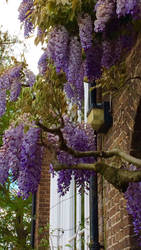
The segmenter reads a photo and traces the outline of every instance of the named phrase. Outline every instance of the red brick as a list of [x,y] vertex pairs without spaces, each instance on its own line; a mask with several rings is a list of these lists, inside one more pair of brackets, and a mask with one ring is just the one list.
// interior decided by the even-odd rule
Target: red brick
[[[137,138],[139,138],[141,134],[140,128],[141,116],[141,105],[139,109],[138,107],[140,103],[141,94],[141,83],[138,81],[132,81],[132,84],[129,85],[122,88],[112,100],[112,109],[113,119],[114,119],[112,128],[104,135],[98,135],[98,150],[109,150],[113,148],[119,148],[124,151],[128,153],[132,152],[137,154],[137,157],[140,157],[140,151],[138,154],[137,149],[139,144]],[[133,232],[133,226],[130,217],[127,213],[126,206],[126,202],[123,195],[105,180],[102,182],[100,176],[98,182],[99,198],[99,203],[103,205],[103,209],[104,213],[103,216],[104,224],[100,223],[100,232],[104,231],[103,232],[104,237],[106,246],[106,250],[116,250],[120,249],[122,250],[126,249],[135,250],[139,249],[137,246],[137,241],[135,236]],[[141,75],[141,62],[139,59],[139,53],[141,53],[141,38],[133,49],[132,56],[134,55],[133,59],[129,54],[127,66],[129,78],[135,75]],[[119,159],[111,159],[113,160],[108,159],[107,163],[112,164],[115,160],[119,164],[121,164]],[[100,211],[100,217],[102,214]]]

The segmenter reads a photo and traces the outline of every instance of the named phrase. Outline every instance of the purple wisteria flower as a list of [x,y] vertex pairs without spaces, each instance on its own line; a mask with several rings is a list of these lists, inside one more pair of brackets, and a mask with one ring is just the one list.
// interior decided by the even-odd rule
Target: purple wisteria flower
[[40,58],[38,62],[39,73],[42,75],[44,75],[46,73],[47,69],[47,60],[48,56],[47,51],[44,51],[44,52]]
[[3,144],[2,151],[0,151],[0,183],[4,184],[8,177],[9,173],[12,174],[12,180],[18,182],[18,186],[19,190],[18,195],[23,197],[25,199],[32,193],[36,192],[39,183],[41,170],[41,159],[42,149],[38,142],[40,138],[40,128],[31,127],[35,125],[33,123],[26,133],[24,131],[24,124],[20,124],[16,127],[11,127],[5,131],[3,138]]
[[95,80],[100,78],[102,73],[101,70],[101,66],[102,50],[102,46],[100,44],[96,43],[95,42],[94,46],[91,47],[85,50],[86,59],[85,60],[85,71],[84,75],[87,77],[90,82],[91,82]]
[[38,143],[40,136],[40,129],[38,128],[30,128],[26,134],[24,135],[23,140],[21,147],[20,166],[18,180],[19,193],[17,193],[25,199],[29,196],[30,192],[33,193],[37,191],[38,184],[40,179],[41,167],[41,148]]
[[31,88],[33,86],[36,80],[35,74],[31,71],[27,69],[24,71],[25,75],[25,80],[26,84],[30,86]]
[[81,67],[82,61],[82,48],[80,43],[77,37],[75,36],[76,37],[72,37],[70,41],[69,49],[69,53],[68,68],[67,78],[68,82],[73,83],[71,84],[75,84],[76,78],[77,80],[78,73]]
[[129,14],[134,18],[136,19],[141,17],[141,2],[138,0],[117,0],[116,7],[116,12],[118,16],[119,17],[124,16]]
[[84,85],[83,81],[84,77],[84,65],[83,62],[78,73],[76,81],[72,83],[68,82],[64,85],[64,90],[67,96],[71,101],[73,103],[77,104],[80,109],[81,109],[81,106],[84,99]]
[[18,98],[20,94],[21,90],[21,81],[20,83],[19,79],[14,79],[14,80],[11,85],[10,94],[10,101],[16,101]]
[[44,33],[42,29],[39,27],[37,29],[37,37],[39,37],[40,38],[43,34]]
[[25,20],[24,25],[24,36],[25,38],[29,37],[29,36],[33,30],[34,28],[32,23],[31,18],[29,18]]
[[59,72],[60,72],[61,69],[63,69],[65,73],[66,66],[68,61],[68,48],[69,36],[68,32],[64,26],[59,26],[56,33],[55,42],[55,57],[54,62],[56,67],[56,71]]
[[114,45],[112,40],[105,40],[104,42],[103,40],[102,46],[103,52],[101,62],[102,67],[109,68],[115,63],[114,51],[114,47],[113,47]]
[[11,79],[16,78],[20,78],[22,69],[23,68],[22,64],[17,64],[17,65],[9,69],[8,72],[7,72],[10,78]]
[[18,17],[21,22],[25,21],[26,19],[29,15],[30,13],[31,15],[31,11],[33,7],[33,0],[23,0],[20,5],[18,10],[19,12],[19,16]]
[[6,150],[5,148],[1,148],[0,153],[0,183],[3,185],[7,180],[9,173],[9,169],[7,165],[8,159],[6,154]]
[[6,109],[6,90],[4,89],[0,89],[0,117],[5,113]]
[[93,28],[91,16],[88,14],[84,14],[84,16],[83,17],[79,17],[78,20],[79,30],[79,34],[82,48],[87,49],[91,47],[92,45],[92,36]]
[[106,26],[106,25],[109,21],[115,14],[115,1],[117,0],[98,0],[95,6],[96,18],[95,22],[94,23],[94,31],[97,32],[103,32]]
[[33,1],[34,0],[23,0],[20,5],[18,10],[19,12],[19,17],[18,17],[21,23],[22,22],[24,26],[24,36],[27,37],[28,37],[33,30],[34,28],[32,23],[31,16],[32,13],[34,8]]
[[137,236],[139,241],[139,245],[141,246],[141,208],[140,204],[141,198],[141,182],[136,182],[138,183],[129,183],[129,185],[126,192],[125,193],[125,197],[127,201],[127,209],[128,213],[132,216],[134,228],[134,231]]
[[12,173],[12,177],[13,181],[17,179],[18,178],[20,163],[20,155],[22,142],[23,136],[23,125],[19,125],[19,126],[11,128],[5,131],[3,138],[3,142],[5,149],[6,147],[7,161],[7,169],[10,169]]
[[11,83],[9,75],[6,73],[4,73],[4,74],[0,76],[0,89],[10,89]]
[[48,37],[47,49],[47,53],[48,57],[54,61],[55,61],[55,57],[56,59],[55,54],[56,39],[57,28],[56,27],[54,28],[49,32]]
[[[66,117],[67,118],[63,121],[65,122],[65,126],[62,130],[64,138],[66,141],[68,146],[73,148],[73,149],[81,151],[85,151],[94,150],[95,148],[95,138],[93,129],[89,126],[85,124],[77,124],[70,122],[68,118]],[[90,176],[94,174],[94,172],[93,171],[68,169],[69,170],[63,170],[59,171],[58,176],[58,192],[62,195],[66,194],[66,193],[69,189],[70,183],[73,176],[74,178],[79,192],[84,191],[84,188],[88,189],[89,188]],[[79,163],[91,163],[95,161],[96,160],[92,157],[81,158],[77,158],[63,151],[58,148],[57,151],[57,158],[59,163],[65,165],[70,166],[68,165],[73,165],[73,166]],[[52,167],[50,171],[54,173]]]
[[116,12],[118,17],[125,16],[127,14],[126,9],[126,4],[127,0],[117,0],[116,5]]

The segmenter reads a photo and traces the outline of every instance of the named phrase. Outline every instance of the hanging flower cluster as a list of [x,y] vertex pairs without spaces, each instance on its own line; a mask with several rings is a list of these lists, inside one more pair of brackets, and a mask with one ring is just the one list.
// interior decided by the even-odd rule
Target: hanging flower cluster
[[24,132],[24,125],[23,123],[15,127],[11,127],[5,131],[3,138],[3,145],[0,151],[0,183],[3,184],[6,182],[10,173],[12,176],[12,180],[17,182],[19,190],[18,195],[23,197],[24,199],[28,198],[29,194],[37,191],[38,184],[39,184],[41,168],[41,155],[42,151],[39,144],[40,134],[40,129],[33,126],[31,126],[27,132]]
[[24,36],[27,37],[28,37],[33,30],[33,26],[31,18],[31,15],[33,11],[33,0],[23,0],[20,5],[19,8],[19,17],[18,17],[21,22],[23,23],[24,27]]
[[52,59],[56,67],[56,71],[58,72],[62,71],[66,73],[66,75],[67,81],[66,86],[71,85],[70,86],[72,94],[70,95],[69,91],[68,91],[67,87],[65,87],[66,92],[69,98],[70,98],[79,105],[80,105],[83,99],[84,92],[83,91],[83,83],[84,73],[82,59],[82,50],[81,45],[77,37],[76,36],[69,38],[69,34],[65,27],[61,26],[58,26],[49,33],[47,48],[46,50],[41,57],[38,63],[40,73],[44,75],[48,67],[47,66],[47,59]]
[[[95,148],[95,138],[93,129],[88,125],[84,124],[78,124],[71,122],[67,117],[65,120],[65,126],[62,130],[64,138],[66,141],[68,146],[74,149],[75,150],[81,151],[85,151],[94,150]],[[69,189],[72,178],[73,177],[74,177],[76,185],[79,191],[80,192],[89,189],[90,176],[94,174],[94,172],[89,170],[81,170],[69,169],[67,170],[63,170],[59,171],[58,176],[58,192],[62,195],[64,195]],[[79,163],[91,163],[95,161],[94,157],[77,158],[71,155],[70,154],[59,149],[59,146],[57,149],[57,138],[49,135],[48,140],[52,143],[54,137],[54,141],[56,140],[55,144],[56,142],[57,159],[59,163],[67,166],[72,165],[76,165]],[[52,164],[51,167],[50,171],[54,176],[54,172]]]
[[9,90],[10,92],[10,101],[16,101],[20,94],[21,90],[22,84],[27,86],[32,87],[35,81],[35,75],[29,70],[24,68],[22,64],[18,64],[12,67],[11,67],[3,73],[0,77],[0,117],[5,113],[6,109],[6,97],[7,99],[6,91]]

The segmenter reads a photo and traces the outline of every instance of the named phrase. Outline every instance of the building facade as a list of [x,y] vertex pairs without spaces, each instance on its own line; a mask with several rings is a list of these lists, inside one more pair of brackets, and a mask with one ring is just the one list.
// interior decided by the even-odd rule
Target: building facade
[[[56,179],[50,181],[50,179],[46,165],[48,166],[50,157],[47,152],[43,165],[42,176],[37,197],[37,203],[36,242],[36,246],[39,247],[39,240],[38,229],[40,224],[49,222],[50,228],[50,248],[40,248],[43,249],[71,249],[84,250],[89,249],[89,200],[89,196],[80,197],[75,190],[75,184],[72,182],[69,193],[64,197],[60,198],[57,193]],[[141,50],[141,38],[139,37],[135,46],[126,60],[126,65],[129,76],[129,79],[122,88],[118,90],[116,94],[112,99],[112,107],[113,125],[106,134],[98,134],[97,141],[98,149],[107,150],[114,148],[118,148],[136,157],[141,158],[141,82],[140,78],[141,74],[141,62],[140,58]],[[100,176],[98,178],[98,208],[99,230],[99,243],[103,246],[105,250],[115,250],[119,249],[126,250],[139,250],[137,239],[133,231],[132,219],[128,214],[126,208],[126,202],[124,198],[124,195],[117,190]],[[85,97],[86,102],[85,105],[85,118],[86,120],[87,108],[87,97]],[[89,93],[86,86],[86,92]],[[104,99],[101,101],[108,100],[109,99]]]

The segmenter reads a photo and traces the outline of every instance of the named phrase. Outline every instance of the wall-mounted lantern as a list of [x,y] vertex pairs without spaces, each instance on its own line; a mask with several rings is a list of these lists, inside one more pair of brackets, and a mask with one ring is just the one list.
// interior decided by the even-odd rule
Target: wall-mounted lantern
[[97,131],[99,133],[106,133],[108,130],[112,125],[113,121],[112,116],[110,110],[110,103],[108,102],[102,102],[104,103],[96,104],[89,110],[88,115],[88,123],[92,125],[93,129]]
[[97,131],[97,133],[106,133],[112,125],[113,124],[113,120],[111,112],[111,106],[110,102],[104,101],[106,102],[98,103],[96,101],[96,89],[94,89],[90,91],[89,96],[89,109],[88,113],[87,118],[88,123],[92,125],[93,129]]

